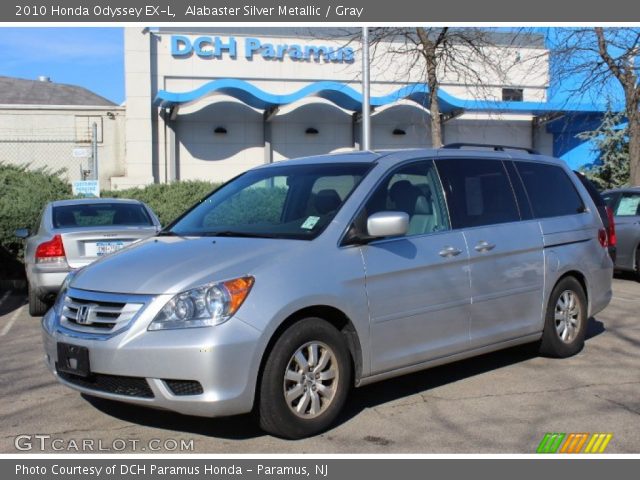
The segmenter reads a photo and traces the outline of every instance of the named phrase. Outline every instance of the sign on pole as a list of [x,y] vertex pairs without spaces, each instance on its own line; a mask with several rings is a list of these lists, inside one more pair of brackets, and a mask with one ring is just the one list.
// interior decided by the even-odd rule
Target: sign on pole
[[72,184],[72,192],[74,196],[91,197],[100,197],[100,188],[98,180],[83,180],[81,181],[74,181]]

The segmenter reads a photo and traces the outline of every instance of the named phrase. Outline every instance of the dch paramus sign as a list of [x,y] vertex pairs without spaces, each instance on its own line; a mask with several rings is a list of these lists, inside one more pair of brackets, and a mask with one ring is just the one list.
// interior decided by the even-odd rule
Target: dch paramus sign
[[226,56],[235,60],[240,55],[249,60],[257,56],[270,60],[288,60],[308,62],[343,63],[352,63],[354,59],[354,50],[350,47],[341,47],[321,45],[308,45],[265,42],[257,38],[247,37],[240,41],[234,37],[202,36],[194,38],[174,34],[171,38],[171,55],[178,58],[183,57],[188,57],[194,54],[202,58],[220,59]]

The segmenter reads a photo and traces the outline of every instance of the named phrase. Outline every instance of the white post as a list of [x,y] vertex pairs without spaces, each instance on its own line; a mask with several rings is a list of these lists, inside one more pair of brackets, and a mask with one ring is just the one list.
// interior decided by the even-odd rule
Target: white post
[[370,136],[371,132],[370,119],[370,75],[369,52],[369,36],[368,27],[363,27],[362,34],[362,88],[363,92],[362,115],[362,134],[361,149],[366,151],[371,149],[371,145]]
[[95,121],[92,125],[92,160],[93,166],[92,170],[93,170],[92,174],[94,179],[99,181],[99,173],[98,152],[98,148],[97,144],[98,140],[97,135],[97,124]]

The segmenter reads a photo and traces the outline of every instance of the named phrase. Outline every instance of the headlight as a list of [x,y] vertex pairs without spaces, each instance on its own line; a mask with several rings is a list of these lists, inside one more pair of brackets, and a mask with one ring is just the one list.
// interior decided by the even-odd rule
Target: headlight
[[156,316],[149,326],[147,330],[156,330],[201,327],[219,325],[233,316],[249,294],[254,282],[254,278],[249,276],[218,283],[209,284],[178,294],[171,299]]

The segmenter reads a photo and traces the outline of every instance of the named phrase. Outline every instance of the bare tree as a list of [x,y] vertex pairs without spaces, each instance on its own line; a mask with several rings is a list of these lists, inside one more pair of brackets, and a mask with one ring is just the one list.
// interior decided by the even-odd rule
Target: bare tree
[[[396,76],[407,83],[416,82],[423,83],[429,88],[425,106],[430,111],[430,125],[432,144],[435,148],[443,145],[442,131],[443,119],[438,101],[438,95],[444,79],[467,88],[472,94],[486,100],[500,100],[492,88],[498,85],[509,84],[506,80],[513,66],[519,64],[521,75],[523,70],[517,51],[523,40],[530,37],[532,33],[500,32],[489,29],[442,27],[379,27],[370,29],[370,46],[372,54],[372,63],[377,63],[377,69],[399,68]],[[355,33],[351,38],[359,41],[359,34]],[[535,66],[540,65],[539,58],[535,58]],[[533,62],[527,68],[535,69]]]
[[628,129],[630,182],[634,185],[640,185],[640,86],[638,82],[639,67],[637,62],[640,51],[640,28],[626,28],[622,27],[612,28],[594,27],[592,28],[571,28],[555,29],[550,36],[552,45],[552,74],[556,82],[571,85],[565,88],[572,98],[591,96],[600,101],[610,98],[621,98],[621,92],[625,103],[621,108],[628,122]]

